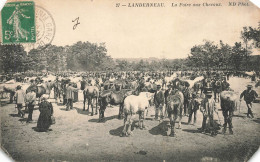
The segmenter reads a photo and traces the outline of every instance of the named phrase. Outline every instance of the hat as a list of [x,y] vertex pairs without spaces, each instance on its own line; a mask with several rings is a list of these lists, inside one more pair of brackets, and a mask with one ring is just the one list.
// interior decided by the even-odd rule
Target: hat
[[206,94],[204,95],[208,96],[212,96],[212,91],[208,91],[204,93]]
[[250,84],[249,84],[245,87],[252,87],[250,88],[254,87]]

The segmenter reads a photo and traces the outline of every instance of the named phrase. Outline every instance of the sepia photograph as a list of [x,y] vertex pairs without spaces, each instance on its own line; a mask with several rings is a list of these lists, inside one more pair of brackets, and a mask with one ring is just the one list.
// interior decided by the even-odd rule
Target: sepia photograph
[[6,158],[0,161],[61,161],[89,161],[174,162],[255,162],[260,161],[260,15],[260,7],[248,0],[84,0],[5,0],[0,6],[0,132],[1,156]]

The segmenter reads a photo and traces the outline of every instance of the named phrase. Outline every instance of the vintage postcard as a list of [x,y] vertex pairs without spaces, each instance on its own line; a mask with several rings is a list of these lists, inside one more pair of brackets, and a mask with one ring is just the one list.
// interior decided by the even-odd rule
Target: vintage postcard
[[176,161],[215,162],[226,161],[230,162],[251,161],[259,161],[260,127],[260,8],[248,0],[7,0],[1,9],[0,18],[0,128],[1,149],[11,161],[146,161],[167,162]]

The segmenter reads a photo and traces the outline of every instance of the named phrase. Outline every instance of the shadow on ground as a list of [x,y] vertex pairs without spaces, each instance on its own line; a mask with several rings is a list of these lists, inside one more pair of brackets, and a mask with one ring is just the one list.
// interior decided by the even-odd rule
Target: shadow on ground
[[198,129],[183,129],[181,130],[189,133],[200,133],[202,132]]
[[[247,117],[247,113],[243,113],[243,114],[236,114],[236,115],[233,115],[233,117],[240,117],[240,118],[246,118]],[[244,114],[244,115],[243,114]]]
[[105,123],[105,122],[113,119],[117,119],[118,115],[116,115],[112,116],[106,117],[100,121],[99,122],[99,118],[95,119],[91,119],[87,121],[89,122],[93,122],[100,123]]
[[0,100],[0,106],[4,106],[10,103],[9,101],[5,101],[1,99]]
[[[114,136],[120,136],[121,132],[122,133],[124,126],[121,126],[116,129],[113,129],[109,131],[110,134]],[[134,121],[133,122],[131,127],[131,131],[133,131],[136,126],[137,128],[136,123],[138,122]],[[127,124],[126,131],[128,129],[128,125]]]
[[153,135],[158,135],[167,136],[166,129],[167,131],[167,123],[169,122],[166,121],[161,122],[159,125],[158,125],[149,130],[149,133]]
[[16,114],[9,114],[9,116],[14,117],[20,117],[20,114],[19,116],[16,112]]
[[27,121],[27,118],[23,118],[19,119],[20,122],[23,123]]
[[42,130],[36,127],[32,127],[33,130],[37,132],[44,132],[54,131],[52,129],[48,129],[47,131],[46,130]]
[[116,129],[113,129],[109,131],[110,134],[114,136],[120,136],[121,132],[122,134],[123,128],[125,126],[121,126]]
[[258,119],[254,119],[253,121],[259,124],[260,124],[260,118],[256,118]]
[[75,107],[74,107],[77,111],[77,113],[85,115],[91,115],[91,112],[85,110],[84,112],[83,109]]

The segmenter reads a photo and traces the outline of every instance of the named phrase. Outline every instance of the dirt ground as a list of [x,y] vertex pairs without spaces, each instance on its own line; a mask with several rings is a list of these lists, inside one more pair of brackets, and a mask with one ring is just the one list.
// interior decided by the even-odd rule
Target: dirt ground
[[[91,116],[88,112],[82,111],[83,105],[81,101],[74,104],[75,109],[70,111],[65,111],[65,106],[54,104],[54,115],[56,118],[56,124],[51,126],[52,131],[46,132],[48,133],[35,131],[37,120],[39,115],[39,111],[36,106],[33,115],[33,123],[26,124],[27,114],[24,119],[17,117],[17,110],[15,110],[15,104],[7,104],[3,103],[0,109],[1,129],[1,142],[2,146],[15,161],[112,161],[207,161],[246,161],[258,150],[260,143],[260,111],[259,103],[254,103],[253,110],[255,117],[253,120],[246,117],[247,108],[244,102],[241,103],[240,110],[235,112],[235,116],[233,117],[234,135],[224,135],[220,133],[215,137],[205,134],[199,133],[197,128],[201,128],[202,118],[202,114],[198,111],[197,122],[195,125],[187,125],[188,118],[184,117],[182,121],[182,129],[176,131],[177,137],[167,137],[164,128],[167,124],[167,120],[161,122],[153,120],[154,116],[154,108],[150,106],[148,115],[145,120],[146,130],[140,130],[137,128],[133,130],[133,136],[129,137],[119,137],[123,127],[123,120],[117,120],[118,107],[108,107],[105,113],[106,122],[98,123],[98,115]],[[234,90],[240,94],[250,80],[241,78],[230,78],[229,82]],[[223,124],[223,117],[218,104],[221,124]],[[218,119],[216,115],[213,118]],[[259,89],[256,89],[259,93]]]

